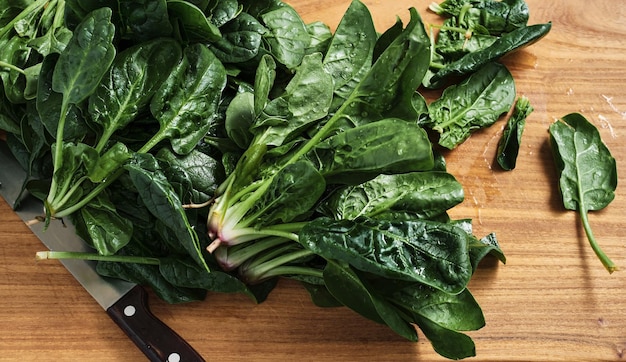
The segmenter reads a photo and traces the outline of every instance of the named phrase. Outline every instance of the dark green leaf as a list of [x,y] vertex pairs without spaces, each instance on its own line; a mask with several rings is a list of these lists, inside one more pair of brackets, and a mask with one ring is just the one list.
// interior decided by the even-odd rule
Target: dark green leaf
[[336,259],[349,263],[356,268],[383,277],[423,283],[450,293],[458,293],[466,287],[472,272],[468,251],[471,236],[462,229],[453,225],[420,220],[396,222],[380,220],[359,219],[354,221],[344,220],[335,221],[327,218],[318,218],[305,225],[300,233],[300,243],[317,254],[327,259]]
[[205,15],[202,10],[195,5],[189,2],[181,0],[167,0],[167,8],[171,17],[175,18],[182,27],[186,38],[190,42],[213,42],[218,41],[221,37],[220,31]]
[[491,63],[486,66],[459,84],[448,87],[443,93],[441,97],[430,105],[432,128],[442,134],[438,144],[452,150],[467,139],[473,131],[492,125],[502,114],[508,112],[516,97],[514,80],[505,66],[497,63]]
[[225,172],[221,163],[217,160],[195,149],[187,155],[183,156],[176,155],[167,148],[162,148],[157,154],[157,158],[165,160],[172,165],[176,165],[184,169],[189,176],[194,188],[208,195],[213,195],[217,187],[225,178]]
[[52,78],[52,89],[56,92],[63,94],[64,102],[70,104],[76,104],[87,98],[94,90],[108,69],[115,56],[115,48],[112,43],[115,32],[115,28],[111,22],[111,16],[112,12],[110,8],[102,8],[92,12],[77,28],[74,35],[61,55],[56,64]]
[[130,220],[118,214],[115,208],[104,194],[100,194],[99,197],[80,210],[82,218],[93,245],[100,255],[112,255],[116,253],[130,242],[133,232],[133,225]]
[[474,271],[476,271],[480,262],[484,257],[488,255],[492,255],[499,259],[502,263],[506,263],[506,258],[502,250],[501,250],[497,239],[495,233],[492,233],[479,240],[477,239],[473,241],[470,245],[470,257]]
[[320,171],[330,182],[345,183],[349,184],[371,178],[381,173],[389,173],[431,170],[433,166],[433,157],[431,144],[425,131],[417,125],[397,119],[387,119],[353,128],[329,138],[317,145],[307,157],[318,164]]
[[546,23],[522,27],[505,34],[492,43],[489,47],[468,54],[456,61],[447,65],[442,69],[436,72],[429,81],[431,87],[436,87],[443,85],[449,78],[468,75],[476,71],[485,65],[498,59],[509,53],[526,46],[532,45],[546,35],[551,30],[551,23]]
[[327,115],[333,98],[332,87],[334,82],[322,65],[320,53],[304,56],[301,65],[297,67],[295,75],[287,85],[283,95],[267,104],[257,123],[252,129],[255,134],[263,139],[267,145],[278,146],[295,138],[314,123]]
[[196,44],[188,47],[184,50],[184,57],[157,91],[152,99],[150,106],[151,113],[159,122],[161,128],[146,145],[142,148],[142,152],[152,149],[157,143],[166,138],[170,139],[174,151],[179,154],[188,154],[206,134],[217,118],[217,112],[222,92],[226,84],[226,72],[221,62],[204,45]]
[[414,315],[419,315],[432,321],[445,328],[457,331],[466,331],[477,330],[485,326],[485,321],[484,316],[480,307],[470,292],[466,289],[457,294],[451,294],[420,284],[413,284],[392,295],[393,302],[404,308]]
[[390,211],[401,212],[409,212],[420,218],[428,219],[444,213],[449,209],[463,201],[464,193],[461,184],[449,173],[437,171],[430,172],[417,172],[378,176],[374,179],[358,185],[345,187],[335,192],[327,202],[330,210],[334,210],[334,218],[339,219],[355,219],[361,216],[372,217],[382,217]]
[[496,158],[499,165],[505,170],[512,170],[515,168],[521,142],[522,135],[526,124],[526,119],[533,110],[533,108],[526,97],[521,97],[516,103],[515,107],[511,116],[508,120],[498,145]]
[[475,345],[469,336],[444,327],[429,319],[416,314],[415,321],[419,327],[431,343],[435,351],[444,357],[456,360],[476,356]]
[[287,166],[280,170],[273,178],[271,183],[261,199],[257,202],[251,212],[258,217],[261,225],[273,224],[280,222],[284,223],[292,221],[301,215],[312,209],[325,190],[326,184],[324,178],[314,167],[310,162],[303,160]]
[[259,54],[259,50],[262,42],[262,37],[268,30],[254,17],[244,12],[239,14],[236,18],[224,25],[221,31],[223,36],[216,42],[211,44],[211,49],[220,60],[225,63],[240,63],[248,61],[252,59]]
[[[51,54],[43,59],[38,82],[37,98],[35,104],[41,120],[46,129],[52,136],[56,136],[59,120],[59,112],[60,114],[63,95],[52,90],[52,82],[53,70],[58,59],[58,54]],[[79,140],[86,136],[90,131],[79,108],[73,105],[69,107],[66,118],[63,133],[64,140]]]
[[559,184],[564,205],[566,209],[578,211],[590,243],[595,252],[610,273],[618,269],[616,265],[606,256],[597,243],[592,233],[587,214],[591,210],[599,210],[605,207],[614,199],[617,182],[616,162],[603,142],[597,129],[583,115],[576,113],[572,113],[553,123],[549,129],[553,154],[560,177]]
[[382,324],[386,324],[397,333],[407,339],[413,341],[417,341],[417,333],[414,327],[408,322],[404,320],[398,309],[388,302],[369,287],[359,277],[347,264],[329,260],[324,272],[324,277],[325,283],[332,296],[346,306],[367,318]]
[[335,32],[324,59],[324,67],[329,74],[331,74],[336,95],[346,100],[371,67],[373,51],[377,36],[371,15],[365,5],[358,1],[353,1],[343,16]]
[[168,2],[165,0],[135,0],[133,1],[120,1],[119,4],[122,23],[128,28],[130,32],[129,37],[138,42],[141,42],[161,37],[170,36],[173,31],[173,27],[170,21],[168,11]]
[[264,39],[269,46],[268,51],[275,56],[276,60],[291,69],[297,67],[301,62],[310,43],[310,38],[306,26],[296,11],[291,6],[284,4],[283,6],[277,7],[261,14],[260,18],[268,29],[269,33],[264,35]]
[[142,43],[125,50],[117,56],[108,73],[95,91],[89,98],[89,112],[94,122],[103,128],[103,132],[97,148],[101,151],[105,146],[107,141],[114,132],[125,127],[136,118],[140,111],[144,111],[154,94],[181,58],[181,48],[175,41],[167,39],[159,39]]
[[130,178],[144,203],[150,211],[154,217],[162,222],[175,233],[179,241],[185,248],[189,254],[198,265],[204,267],[208,272],[209,269],[203,256],[198,236],[191,226],[179,198],[166,178],[158,168],[154,159],[149,155],[138,156],[132,163],[125,166],[129,173]]

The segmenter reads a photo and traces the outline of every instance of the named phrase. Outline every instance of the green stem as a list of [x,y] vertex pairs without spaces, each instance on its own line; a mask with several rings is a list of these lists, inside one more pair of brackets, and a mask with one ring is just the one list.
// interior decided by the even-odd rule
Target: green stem
[[223,243],[230,246],[270,236],[281,237],[293,241],[298,242],[298,235],[292,232],[284,231],[279,229],[269,228],[259,229],[252,227],[245,227],[231,230],[227,235],[224,235],[225,239],[221,239]]
[[[64,96],[62,101],[58,125],[57,125],[55,146],[53,158],[53,172],[56,173],[61,167],[63,163],[63,141],[64,127],[67,114],[69,106],[69,103],[66,96]],[[55,200],[57,191],[56,179],[53,175],[51,183],[50,190],[47,198],[48,204],[53,204],[54,200]]]
[[115,262],[132,263],[154,265],[159,265],[160,263],[158,258],[143,257],[135,256],[111,255],[102,255],[93,253],[77,252],[49,251],[36,252],[36,260],[59,259],[75,259],[97,261]]
[[55,15],[51,29],[54,29],[59,28],[63,26],[65,22],[65,0],[58,0],[56,6],[56,10]]
[[68,178],[64,185],[60,188],[61,192],[57,194],[60,198],[60,200],[53,200],[49,206],[54,214],[52,215],[56,216],[59,211],[63,209],[63,207],[73,195],[81,186],[83,181],[87,179],[87,176],[83,176],[75,182],[72,184],[73,178]]
[[[290,253],[284,254],[280,256],[264,262],[253,265],[245,270],[245,274],[249,276],[248,280],[258,280],[266,278],[270,276],[273,270],[283,266],[283,265],[302,258],[314,255],[311,251],[302,249]],[[275,271],[272,273],[276,273]]]
[[583,226],[591,246],[595,253],[609,273],[619,270],[619,269],[614,263],[603,251],[597,242],[592,232],[588,218],[588,213],[582,210],[581,209],[580,214]]
[[228,248],[228,253],[226,259],[219,262],[228,266],[230,270],[231,270],[241,265],[253,257],[258,255],[263,252],[279,245],[289,242],[291,240],[279,237],[271,237],[249,244],[251,245],[245,244]]
[[13,70],[23,75],[25,75],[25,71],[22,69],[12,64],[2,61],[0,61],[0,68],[7,68],[11,70]]
[[302,275],[315,277],[323,279],[323,270],[318,269],[309,267],[295,266],[280,266],[266,272],[263,276],[265,278],[269,278],[278,276],[291,275]]
[[98,184],[95,188],[90,191],[88,195],[84,197],[77,203],[65,209],[58,211],[54,216],[59,218],[67,216],[75,212],[89,203],[93,199],[97,196],[107,187],[122,175],[125,169],[121,168],[114,173],[108,177],[102,182]]
[[17,22],[31,15],[33,12],[38,11],[42,8],[47,4],[49,0],[37,0],[23,10],[14,18],[4,26],[0,30],[0,39],[11,30]]

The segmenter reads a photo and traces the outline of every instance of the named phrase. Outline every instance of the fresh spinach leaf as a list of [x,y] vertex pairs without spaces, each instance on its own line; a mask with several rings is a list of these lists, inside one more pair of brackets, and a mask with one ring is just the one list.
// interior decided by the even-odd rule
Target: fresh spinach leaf
[[617,177],[616,162],[607,147],[602,141],[598,129],[582,115],[578,113],[572,113],[563,117],[558,121],[551,124],[549,129],[551,146],[557,170],[559,174],[559,187],[565,208],[569,210],[578,211],[585,231],[592,248],[609,273],[615,272],[618,268],[601,249],[592,232],[588,217],[588,211],[604,209],[614,198],[617,185]]
[[282,6],[270,9],[269,11],[261,13],[259,17],[265,26],[270,31],[262,37],[268,46],[268,50],[276,59],[279,63],[284,64],[287,68],[292,69],[300,65],[311,40],[305,24],[298,13],[290,5],[284,4]]
[[211,42],[218,41],[221,37],[220,31],[206,16],[202,10],[192,3],[181,0],[167,0],[167,7],[170,17],[174,19],[174,23],[180,25],[181,31],[184,35],[186,41],[192,42]]
[[430,87],[436,88],[442,86],[452,77],[459,77],[468,75],[476,71],[491,62],[495,61],[508,54],[523,47],[532,45],[548,34],[551,28],[551,23],[545,23],[521,27],[503,35],[497,39],[488,47],[467,54],[458,60],[446,65],[435,73],[425,83]]
[[472,272],[467,250],[471,237],[463,230],[453,225],[419,220],[400,222],[392,222],[380,220],[362,219],[353,221],[345,220],[336,221],[328,218],[319,218],[306,224],[300,232],[300,243],[317,254],[327,259],[341,260],[359,269],[382,277],[423,283],[449,293],[458,293],[465,288]]
[[282,96],[272,100],[266,104],[256,123],[252,126],[251,130],[257,137],[261,137],[267,145],[278,146],[295,138],[314,123],[327,115],[333,99],[333,81],[330,75],[324,68],[322,64],[321,54],[316,53],[303,57],[302,64],[297,67],[295,75],[285,88],[285,92]]
[[185,211],[182,206],[182,203],[165,176],[161,172],[155,159],[151,156],[147,154],[137,155],[135,160],[125,166],[129,173],[130,178],[139,194],[143,202],[154,216],[174,232],[180,242],[186,249],[189,254],[198,265],[205,268],[209,273],[210,271],[203,256],[198,236],[190,225]]
[[161,37],[171,36],[173,32],[173,27],[168,12],[168,2],[165,0],[138,0],[133,1],[120,1],[119,4],[121,20],[128,32],[125,36],[132,39],[137,42],[141,42]]
[[179,45],[175,41],[166,39],[160,39],[145,42],[126,49],[117,56],[103,80],[89,98],[89,111],[92,121],[102,127],[102,133],[99,138],[96,149],[100,152],[104,149],[113,133],[126,126],[137,117],[140,112],[144,111],[156,91],[169,75],[169,71],[180,61],[182,52]]
[[179,154],[188,154],[204,136],[217,118],[217,112],[222,92],[226,85],[226,72],[223,65],[208,48],[200,44],[196,44],[185,48],[182,61],[176,66],[157,90],[150,103],[150,111],[160,124],[160,130],[138,151],[143,153],[150,150],[163,140],[169,139],[174,151]]
[[100,255],[113,255],[130,242],[133,232],[133,224],[126,218],[118,214],[112,203],[102,193],[96,199],[87,206],[81,209],[80,213],[90,238],[91,243]]
[[348,183],[360,182],[364,179],[370,179],[381,173],[387,173],[431,170],[434,164],[431,144],[425,131],[414,124],[397,119],[387,119],[351,129],[333,136],[320,143],[308,154],[307,158],[317,163],[320,171],[329,182]]
[[223,63],[241,63],[249,61],[258,55],[261,47],[263,35],[267,33],[268,29],[262,25],[258,19],[242,11],[237,17],[226,24],[221,29],[222,37],[214,43],[210,44],[210,48]]
[[335,219],[348,219],[353,220],[362,216],[383,218],[390,212],[411,212],[413,217],[428,219],[441,215],[449,209],[463,201],[464,193],[461,184],[449,173],[438,171],[431,171],[427,172],[416,172],[378,176],[374,179],[358,185],[344,187],[336,191],[326,200],[324,209],[331,210]]
[[439,145],[449,149],[453,149],[470,137],[471,133],[477,129],[492,125],[502,114],[508,112],[516,97],[514,80],[506,67],[498,63],[490,63],[458,85],[453,85],[445,89],[441,97],[429,105],[431,120],[430,127],[440,133]]
[[368,287],[366,283],[352,270],[348,264],[330,260],[324,270],[324,280],[327,287],[331,294],[339,301],[365,317],[374,321],[387,325],[398,334],[412,341],[417,341],[417,333],[414,327],[405,319],[397,308]]
[[498,144],[496,160],[502,169],[507,170],[512,170],[516,167],[516,163],[519,150],[521,144],[521,140],[526,123],[526,119],[534,109],[530,104],[530,103],[527,97],[522,97],[517,100],[512,114],[507,121],[501,138]]

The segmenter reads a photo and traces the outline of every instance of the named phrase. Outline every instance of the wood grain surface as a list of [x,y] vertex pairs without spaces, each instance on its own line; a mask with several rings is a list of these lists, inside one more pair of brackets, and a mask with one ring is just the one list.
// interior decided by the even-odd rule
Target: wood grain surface
[[[528,0],[532,23],[553,21],[552,33],[538,43],[504,59],[516,79],[518,95],[527,95],[535,109],[528,120],[516,169],[511,172],[499,171],[493,157],[504,122],[473,135],[465,144],[447,155],[449,169],[465,187],[466,201],[451,212],[455,218],[474,218],[477,236],[495,231],[508,258],[508,264],[485,263],[471,282],[471,290],[485,312],[487,326],[470,334],[477,346],[477,361],[626,361],[626,7],[617,0],[578,0],[556,1]],[[418,344],[405,341],[386,328],[369,321],[344,308],[323,309],[313,306],[306,292],[295,283],[283,281],[264,304],[256,305],[243,296],[212,294],[203,302],[184,305],[166,305],[151,294],[153,312],[178,332],[210,361],[420,361],[441,360],[421,333]],[[61,265],[56,261],[36,262],[33,255],[44,247],[4,202],[0,200],[0,361],[140,361],[144,357]],[[549,150],[547,128],[555,119],[572,112],[580,112],[596,125],[617,162],[619,177],[616,199],[607,209],[590,214],[591,224],[603,249],[623,269],[609,276],[591,250],[575,213],[563,210],[557,188],[557,178]],[[408,19],[407,7],[415,6],[427,22],[437,22],[437,17],[425,11],[431,0],[391,1],[366,1],[380,32],[395,22],[395,15]],[[350,1],[289,0],[307,21],[321,20],[335,27]]]

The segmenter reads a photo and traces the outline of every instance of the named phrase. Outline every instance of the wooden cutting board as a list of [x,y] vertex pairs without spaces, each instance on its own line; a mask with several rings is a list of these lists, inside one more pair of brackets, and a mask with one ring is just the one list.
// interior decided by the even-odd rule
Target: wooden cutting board
[[[480,268],[471,284],[471,290],[483,308],[488,323],[482,330],[470,333],[476,344],[479,361],[626,360],[626,7],[616,0],[578,0],[556,1],[528,0],[532,23],[553,21],[552,31],[544,40],[505,59],[516,80],[518,94],[528,96],[535,110],[528,120],[516,169],[511,172],[500,171],[493,161],[503,121],[472,136],[470,140],[447,156],[449,169],[465,187],[466,201],[451,213],[457,218],[473,218],[477,236],[495,231],[508,258],[508,264],[487,263]],[[421,333],[418,344],[405,341],[383,326],[370,322],[346,309],[321,309],[312,305],[306,292],[294,282],[282,281],[266,302],[257,306],[241,295],[210,295],[206,302],[169,306],[150,295],[154,313],[182,335],[210,361],[287,361],[291,360],[378,361],[414,361],[441,360]],[[60,264],[54,261],[36,262],[33,255],[44,247],[4,202],[0,200],[0,361],[138,361],[144,357]],[[576,214],[563,209],[557,189],[557,178],[548,144],[548,127],[556,118],[579,111],[598,127],[607,146],[617,160],[619,183],[616,198],[608,208],[589,216],[598,241],[622,269],[609,276],[590,249]],[[395,22],[395,15],[408,19],[407,7],[415,6],[427,22],[437,22],[437,17],[425,11],[431,0],[395,1],[366,1],[381,32]],[[320,19],[335,28],[350,1],[289,0],[308,22]]]

